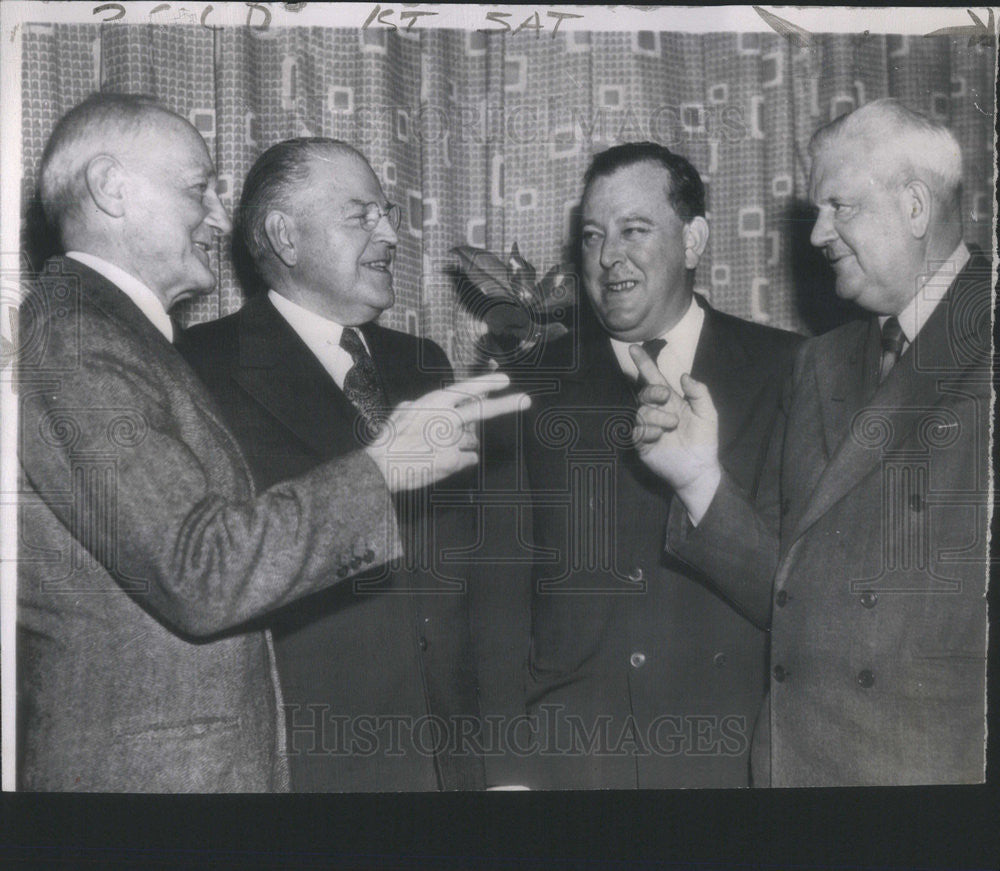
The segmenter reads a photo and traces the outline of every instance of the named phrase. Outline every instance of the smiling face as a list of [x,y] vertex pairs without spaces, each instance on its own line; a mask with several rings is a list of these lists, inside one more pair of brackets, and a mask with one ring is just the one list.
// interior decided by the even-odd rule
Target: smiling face
[[877,314],[899,314],[916,292],[923,261],[919,240],[912,233],[908,217],[911,206],[902,187],[887,183],[891,168],[880,166],[876,157],[861,153],[847,143],[830,143],[815,156],[810,179],[810,198],[819,211],[811,236],[811,244],[823,249],[835,272],[837,295]]
[[644,162],[620,168],[609,175],[595,178],[585,193],[582,209],[582,258],[584,287],[595,311],[608,333],[623,341],[638,342],[659,336],[679,320],[690,305],[691,294],[688,273],[696,265],[705,242],[695,239],[698,227],[704,226],[707,239],[707,225],[700,217],[685,225],[668,200],[670,180],[668,170],[654,163]]
[[296,301],[312,311],[346,326],[355,326],[369,322],[395,303],[391,268],[398,237],[388,218],[383,216],[373,230],[365,230],[362,225],[366,204],[375,203],[385,210],[388,205],[380,183],[369,165],[357,155],[331,150],[328,156],[310,159],[308,178],[293,196],[294,203],[288,211],[292,220],[296,263],[288,270],[295,287]]
[[158,295],[167,309],[184,299],[213,290],[217,280],[210,264],[210,253],[217,235],[231,232],[231,222],[217,194],[214,166],[202,138],[186,121],[164,113],[156,113],[147,127],[121,155],[121,163],[124,168],[124,209],[122,231],[122,267],[133,274]]

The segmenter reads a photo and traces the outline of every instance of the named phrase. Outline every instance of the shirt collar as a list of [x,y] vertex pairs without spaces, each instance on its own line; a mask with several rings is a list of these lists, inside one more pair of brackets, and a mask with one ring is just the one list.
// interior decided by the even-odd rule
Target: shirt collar
[[133,302],[152,324],[172,344],[175,337],[173,323],[161,300],[150,288],[138,279],[118,266],[96,255],[77,251],[70,251],[64,256],[71,258],[96,271],[121,290]]
[[[923,284],[907,305],[897,316],[901,328],[908,343],[912,343],[952,284],[955,278],[967,264],[971,255],[964,242],[961,242],[951,255]],[[879,316],[880,327],[886,322],[888,316]]]
[[[673,357],[682,367],[684,372],[690,372],[696,351],[705,316],[705,312],[692,295],[687,311],[675,325],[658,337],[665,339]],[[638,378],[638,370],[628,351],[629,347],[637,342],[626,342],[611,337],[612,347],[623,372],[633,379]]]
[[[310,348],[320,344],[329,344],[339,348],[344,326],[334,321],[321,316],[299,305],[272,289],[268,293],[268,298],[280,314]],[[366,348],[370,349],[361,330],[356,329]]]

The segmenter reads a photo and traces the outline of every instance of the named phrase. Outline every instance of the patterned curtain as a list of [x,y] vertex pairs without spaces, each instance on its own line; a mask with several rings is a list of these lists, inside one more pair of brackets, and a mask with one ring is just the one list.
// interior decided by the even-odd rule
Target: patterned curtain
[[[807,245],[810,223],[805,205],[809,135],[821,123],[877,97],[892,96],[952,126],[962,144],[965,161],[964,213],[967,240],[992,248],[995,46],[949,37],[825,35],[796,48],[778,34],[684,34],[665,32],[561,32],[555,38],[449,30],[254,28],[91,24],[27,26],[23,46],[24,211],[28,211],[44,144],[59,115],[96,89],[149,93],[191,121],[208,141],[219,170],[224,201],[232,209],[251,163],[269,145],[295,135],[340,137],[364,151],[391,200],[405,207],[395,270],[397,305],[383,316],[383,324],[434,338],[459,366],[470,361],[475,324],[456,303],[451,247],[464,243],[506,253],[513,242],[540,271],[565,259],[583,173],[593,153],[620,141],[654,139],[688,156],[707,181],[711,241],[697,273],[697,286],[717,307],[742,317],[810,333],[827,327],[830,276]],[[220,286],[213,295],[189,304],[181,318],[191,324],[238,310],[243,297],[227,248],[219,246]]]

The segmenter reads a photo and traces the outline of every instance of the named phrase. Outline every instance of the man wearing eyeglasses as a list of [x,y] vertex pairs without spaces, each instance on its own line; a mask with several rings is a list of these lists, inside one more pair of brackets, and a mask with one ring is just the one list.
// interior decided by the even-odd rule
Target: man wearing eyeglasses
[[[436,343],[374,324],[379,315],[394,304],[392,266],[400,220],[399,208],[389,203],[373,170],[361,154],[341,141],[302,137],[277,144],[260,156],[248,175],[237,215],[237,233],[267,291],[253,295],[239,313],[188,331],[181,349],[225,410],[261,488],[299,475],[326,460],[358,449],[393,408],[453,381],[447,357]],[[285,708],[292,786],[295,791],[385,791],[483,788],[483,761],[453,739],[478,719],[477,689],[470,646],[467,600],[461,580],[441,569],[439,556],[472,535],[462,511],[433,511],[428,487],[396,502],[406,557],[334,590],[307,598],[280,613],[272,625]]]

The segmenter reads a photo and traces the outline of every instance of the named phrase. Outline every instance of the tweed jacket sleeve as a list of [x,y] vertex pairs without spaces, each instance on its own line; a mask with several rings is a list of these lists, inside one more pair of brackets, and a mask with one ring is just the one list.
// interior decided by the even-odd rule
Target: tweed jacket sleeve
[[323,465],[312,472],[256,494],[242,454],[216,412],[213,401],[177,352],[150,328],[122,319],[83,294],[72,317],[57,318],[46,302],[22,309],[23,326],[46,335],[42,355],[20,363],[21,465],[28,484],[83,548],[73,559],[96,559],[141,606],[184,635],[209,636],[246,622],[299,597],[398,556],[400,547],[392,501],[378,467],[361,451]]

